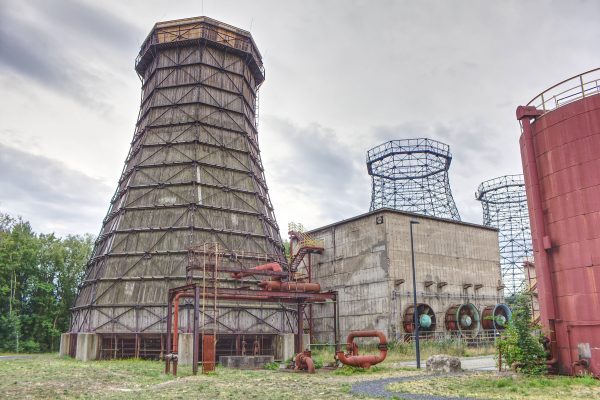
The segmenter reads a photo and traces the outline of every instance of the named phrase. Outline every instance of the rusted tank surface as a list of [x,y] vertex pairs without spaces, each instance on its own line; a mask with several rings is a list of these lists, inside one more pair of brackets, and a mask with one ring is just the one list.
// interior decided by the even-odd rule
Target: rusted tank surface
[[520,144],[532,231],[541,320],[554,350],[551,363],[560,373],[572,374],[586,370],[600,377],[600,68],[566,80],[542,93],[526,106],[517,108],[517,116],[522,125]]

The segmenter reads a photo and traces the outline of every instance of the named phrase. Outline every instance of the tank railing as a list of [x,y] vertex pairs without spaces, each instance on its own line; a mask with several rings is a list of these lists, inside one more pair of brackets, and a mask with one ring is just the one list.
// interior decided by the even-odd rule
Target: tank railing
[[541,93],[530,101],[527,105],[534,106],[545,113],[552,111],[563,106],[579,99],[593,95],[600,94],[600,68],[596,68],[565,80],[553,86]]

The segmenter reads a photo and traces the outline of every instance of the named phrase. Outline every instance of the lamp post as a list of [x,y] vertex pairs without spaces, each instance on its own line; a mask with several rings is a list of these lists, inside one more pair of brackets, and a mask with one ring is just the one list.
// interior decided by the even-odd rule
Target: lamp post
[[413,289],[413,301],[414,329],[415,340],[416,356],[416,363],[417,369],[420,369],[420,357],[419,334],[419,319],[417,303],[416,275],[415,266],[414,242],[413,237],[413,225],[419,224],[419,222],[411,219],[410,224],[410,241],[411,249],[412,267]]

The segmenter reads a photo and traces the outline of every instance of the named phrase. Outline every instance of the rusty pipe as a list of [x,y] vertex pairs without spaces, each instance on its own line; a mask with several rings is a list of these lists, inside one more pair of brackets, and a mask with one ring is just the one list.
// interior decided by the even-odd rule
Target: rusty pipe
[[264,264],[251,268],[246,271],[236,272],[231,274],[231,277],[235,279],[240,279],[246,276],[253,274],[253,271],[265,271],[280,272],[284,272],[280,264],[276,262],[272,262]]
[[172,352],[177,354],[178,350],[178,334],[179,312],[179,299],[182,297],[193,297],[193,294],[189,293],[181,292],[176,294],[173,300],[174,313],[173,314],[173,335]]
[[281,286],[282,282],[278,281],[264,280],[266,281],[262,281],[257,285],[260,287],[264,289],[264,290],[273,291],[271,290],[279,291],[281,290]]
[[282,282],[281,289],[284,291],[308,292],[319,292],[321,288],[319,283],[292,282]]
[[[374,330],[369,330],[367,331],[354,331],[349,333],[347,340],[347,354],[342,351],[336,352],[336,356],[339,361],[346,365],[364,368],[367,369],[385,360],[387,353],[387,339],[382,332]],[[379,338],[379,355],[358,355],[358,347],[354,341],[356,337],[375,337]]]
[[295,358],[295,365],[294,370],[304,370],[311,374],[316,372],[315,371],[314,363],[311,357],[312,356],[311,351],[305,349],[305,351],[298,353]]
[[316,283],[294,282],[267,281],[266,281],[261,281],[259,284],[260,287],[266,290],[286,291],[301,292],[320,292],[320,284]]

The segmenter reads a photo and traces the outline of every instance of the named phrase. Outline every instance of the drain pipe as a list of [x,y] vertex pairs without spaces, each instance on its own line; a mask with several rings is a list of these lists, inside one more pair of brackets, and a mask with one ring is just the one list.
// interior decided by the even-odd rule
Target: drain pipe
[[523,132],[520,139],[523,168],[526,180],[529,184],[530,192],[528,198],[531,203],[532,214],[530,220],[535,229],[535,235],[538,258],[535,263],[539,263],[539,269],[542,273],[537,275],[542,279],[538,282],[544,301],[544,312],[550,332],[550,345],[551,357],[548,361],[547,365],[555,365],[558,361],[557,343],[555,334],[556,306],[554,298],[555,292],[553,287],[548,254],[552,247],[550,236],[546,235],[544,220],[537,162],[534,149],[531,119],[540,116],[544,113],[532,106],[518,106],[516,112],[517,119],[521,121]]

